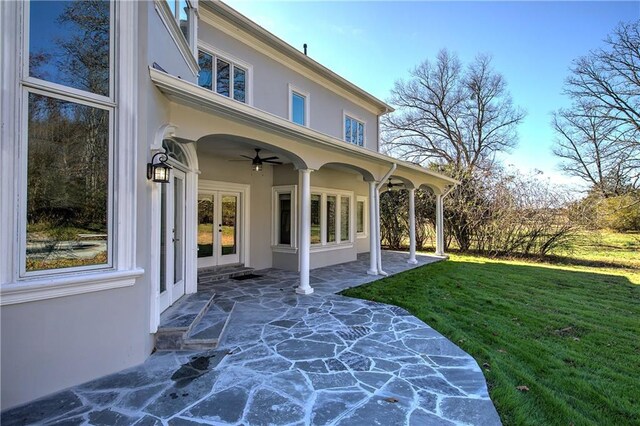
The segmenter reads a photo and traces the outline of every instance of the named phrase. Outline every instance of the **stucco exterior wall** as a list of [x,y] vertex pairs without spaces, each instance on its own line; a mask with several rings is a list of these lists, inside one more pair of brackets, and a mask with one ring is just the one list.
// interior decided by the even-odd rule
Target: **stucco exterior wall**
[[347,113],[353,117],[365,122],[365,147],[372,150],[377,151],[378,147],[378,139],[376,115],[355,104],[346,98],[342,97],[321,85],[303,76],[286,66],[238,40],[202,21],[199,27],[199,40],[231,56],[249,64],[253,67],[252,86],[249,90],[253,92],[253,106],[288,120],[289,91],[288,84],[294,85],[298,90],[309,93],[310,127],[321,132],[342,140],[344,139],[343,120],[343,112]]

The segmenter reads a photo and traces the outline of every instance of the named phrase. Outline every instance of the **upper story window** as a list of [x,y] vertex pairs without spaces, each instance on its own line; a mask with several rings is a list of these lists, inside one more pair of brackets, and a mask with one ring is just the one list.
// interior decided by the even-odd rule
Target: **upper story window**
[[26,4],[25,32],[29,41],[21,84],[23,121],[21,149],[24,154],[20,167],[27,169],[19,191],[27,195],[20,202],[22,256],[20,262],[20,275],[56,270],[92,269],[110,266],[112,259],[112,203],[111,199],[115,102],[114,89],[113,3],[108,1],[58,1],[54,2],[33,2]]
[[308,127],[309,125],[309,94],[289,85],[289,119],[293,122],[300,125]]
[[349,143],[360,146],[364,146],[364,122],[356,119],[346,114],[344,116],[344,140]]
[[217,93],[231,98],[240,102],[247,103],[248,97],[248,79],[249,69],[234,62],[203,50],[199,50],[198,56],[200,69],[198,84],[202,87],[213,90]]
[[190,45],[191,41],[190,27],[192,23],[190,2],[183,0],[166,0],[174,18],[186,40]]

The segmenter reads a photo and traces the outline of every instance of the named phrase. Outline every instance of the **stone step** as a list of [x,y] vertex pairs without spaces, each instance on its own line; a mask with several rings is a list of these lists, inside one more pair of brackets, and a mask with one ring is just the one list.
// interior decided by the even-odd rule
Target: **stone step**
[[240,263],[236,265],[229,265],[221,267],[209,268],[203,268],[198,270],[198,284],[207,284],[216,281],[224,280],[240,276],[251,274],[254,270],[254,268],[246,267]]
[[233,310],[235,306],[235,302],[226,302],[222,301],[217,303],[214,301],[207,312],[193,329],[189,333],[184,342],[183,347],[186,349],[204,349],[215,348],[221,340],[225,331]]
[[184,341],[192,330],[200,321],[207,312],[213,302],[215,293],[210,291],[202,291],[197,293],[186,295],[181,298],[173,305],[161,314],[159,327],[155,335],[155,346],[156,350],[179,350],[183,349]]

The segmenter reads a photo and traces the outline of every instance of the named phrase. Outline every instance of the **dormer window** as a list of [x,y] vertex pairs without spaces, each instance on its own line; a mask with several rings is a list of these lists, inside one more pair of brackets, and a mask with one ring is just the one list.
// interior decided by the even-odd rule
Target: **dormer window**
[[199,86],[212,90],[219,94],[243,103],[247,103],[248,97],[248,87],[249,67],[240,65],[236,62],[212,53],[203,50],[199,50],[198,61],[200,68],[200,72],[198,82]]

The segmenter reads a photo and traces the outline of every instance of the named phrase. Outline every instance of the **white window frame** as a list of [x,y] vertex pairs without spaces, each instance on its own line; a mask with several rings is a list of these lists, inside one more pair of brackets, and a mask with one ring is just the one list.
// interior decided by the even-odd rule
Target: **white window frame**
[[[311,244],[311,251],[323,251],[341,248],[345,248],[353,246],[354,238],[354,208],[354,193],[351,191],[340,190],[329,188],[315,187],[311,187],[311,194],[317,194],[321,195],[321,243]],[[336,233],[334,242],[327,242],[328,217],[327,212],[327,196],[336,196],[336,214],[335,231]],[[349,198],[349,236],[348,240],[341,240],[341,197],[345,196]]]
[[[368,197],[364,196],[356,196],[356,200],[354,214],[354,218],[356,238],[360,239],[362,238],[366,238],[368,234],[367,232],[368,228]],[[363,204],[363,232],[358,232],[357,228],[358,216],[357,218],[358,213],[357,206],[361,201]]]
[[[213,57],[212,66],[212,86],[211,91],[216,94],[225,98],[234,100],[237,102],[253,106],[253,65],[250,64],[242,60],[207,43],[200,41],[196,50],[196,57],[198,57],[200,50],[212,56]],[[217,67],[216,65],[218,58],[230,64],[230,96],[226,96],[221,94],[216,91]],[[233,81],[235,67],[245,70],[245,85],[249,87],[245,87],[245,102],[239,101],[234,98]]]
[[[352,145],[365,147],[367,143],[367,137],[366,139],[367,134],[366,129],[366,121],[357,115],[350,112],[346,110],[343,110],[342,131],[342,140]],[[363,143],[362,145],[352,142],[347,142],[346,137],[346,122],[347,118],[360,123],[363,125]]]
[[197,7],[197,1],[187,0],[189,8],[189,40],[186,39],[179,26],[178,19],[168,5],[167,1],[176,1],[176,14],[178,9],[178,0],[154,0],[155,9],[164,25],[167,29],[170,35],[194,76],[197,76],[199,70],[197,58],[197,15],[196,11]]
[[[23,61],[4,61],[1,71],[4,84],[0,108],[2,121],[0,143],[3,152],[0,200],[0,251],[9,254],[0,258],[0,305],[8,305],[122,287],[131,286],[145,271],[135,266],[136,203],[136,152],[137,140],[136,123],[138,51],[136,42],[137,6],[134,2],[111,2],[112,29],[110,37],[110,96],[103,96],[28,76],[29,40],[29,2],[7,2],[0,9],[0,24],[17,37],[5,37],[1,40],[4,59],[9,55]],[[28,93],[34,93],[110,111],[108,250],[109,263],[99,265],[26,272],[26,191],[27,161],[26,154],[28,134],[27,125]]]
[[[271,244],[273,251],[286,252],[295,252],[297,249],[297,193],[298,195],[297,185],[272,186],[272,216],[273,220],[272,233],[272,244]],[[280,227],[279,194],[290,194],[291,198],[291,235],[290,244],[279,244]]]
[[[309,128],[310,126],[310,95],[308,92],[301,89],[289,83],[288,86],[288,119],[294,124]],[[293,95],[294,93],[304,98],[304,124],[302,125],[293,121]]]

